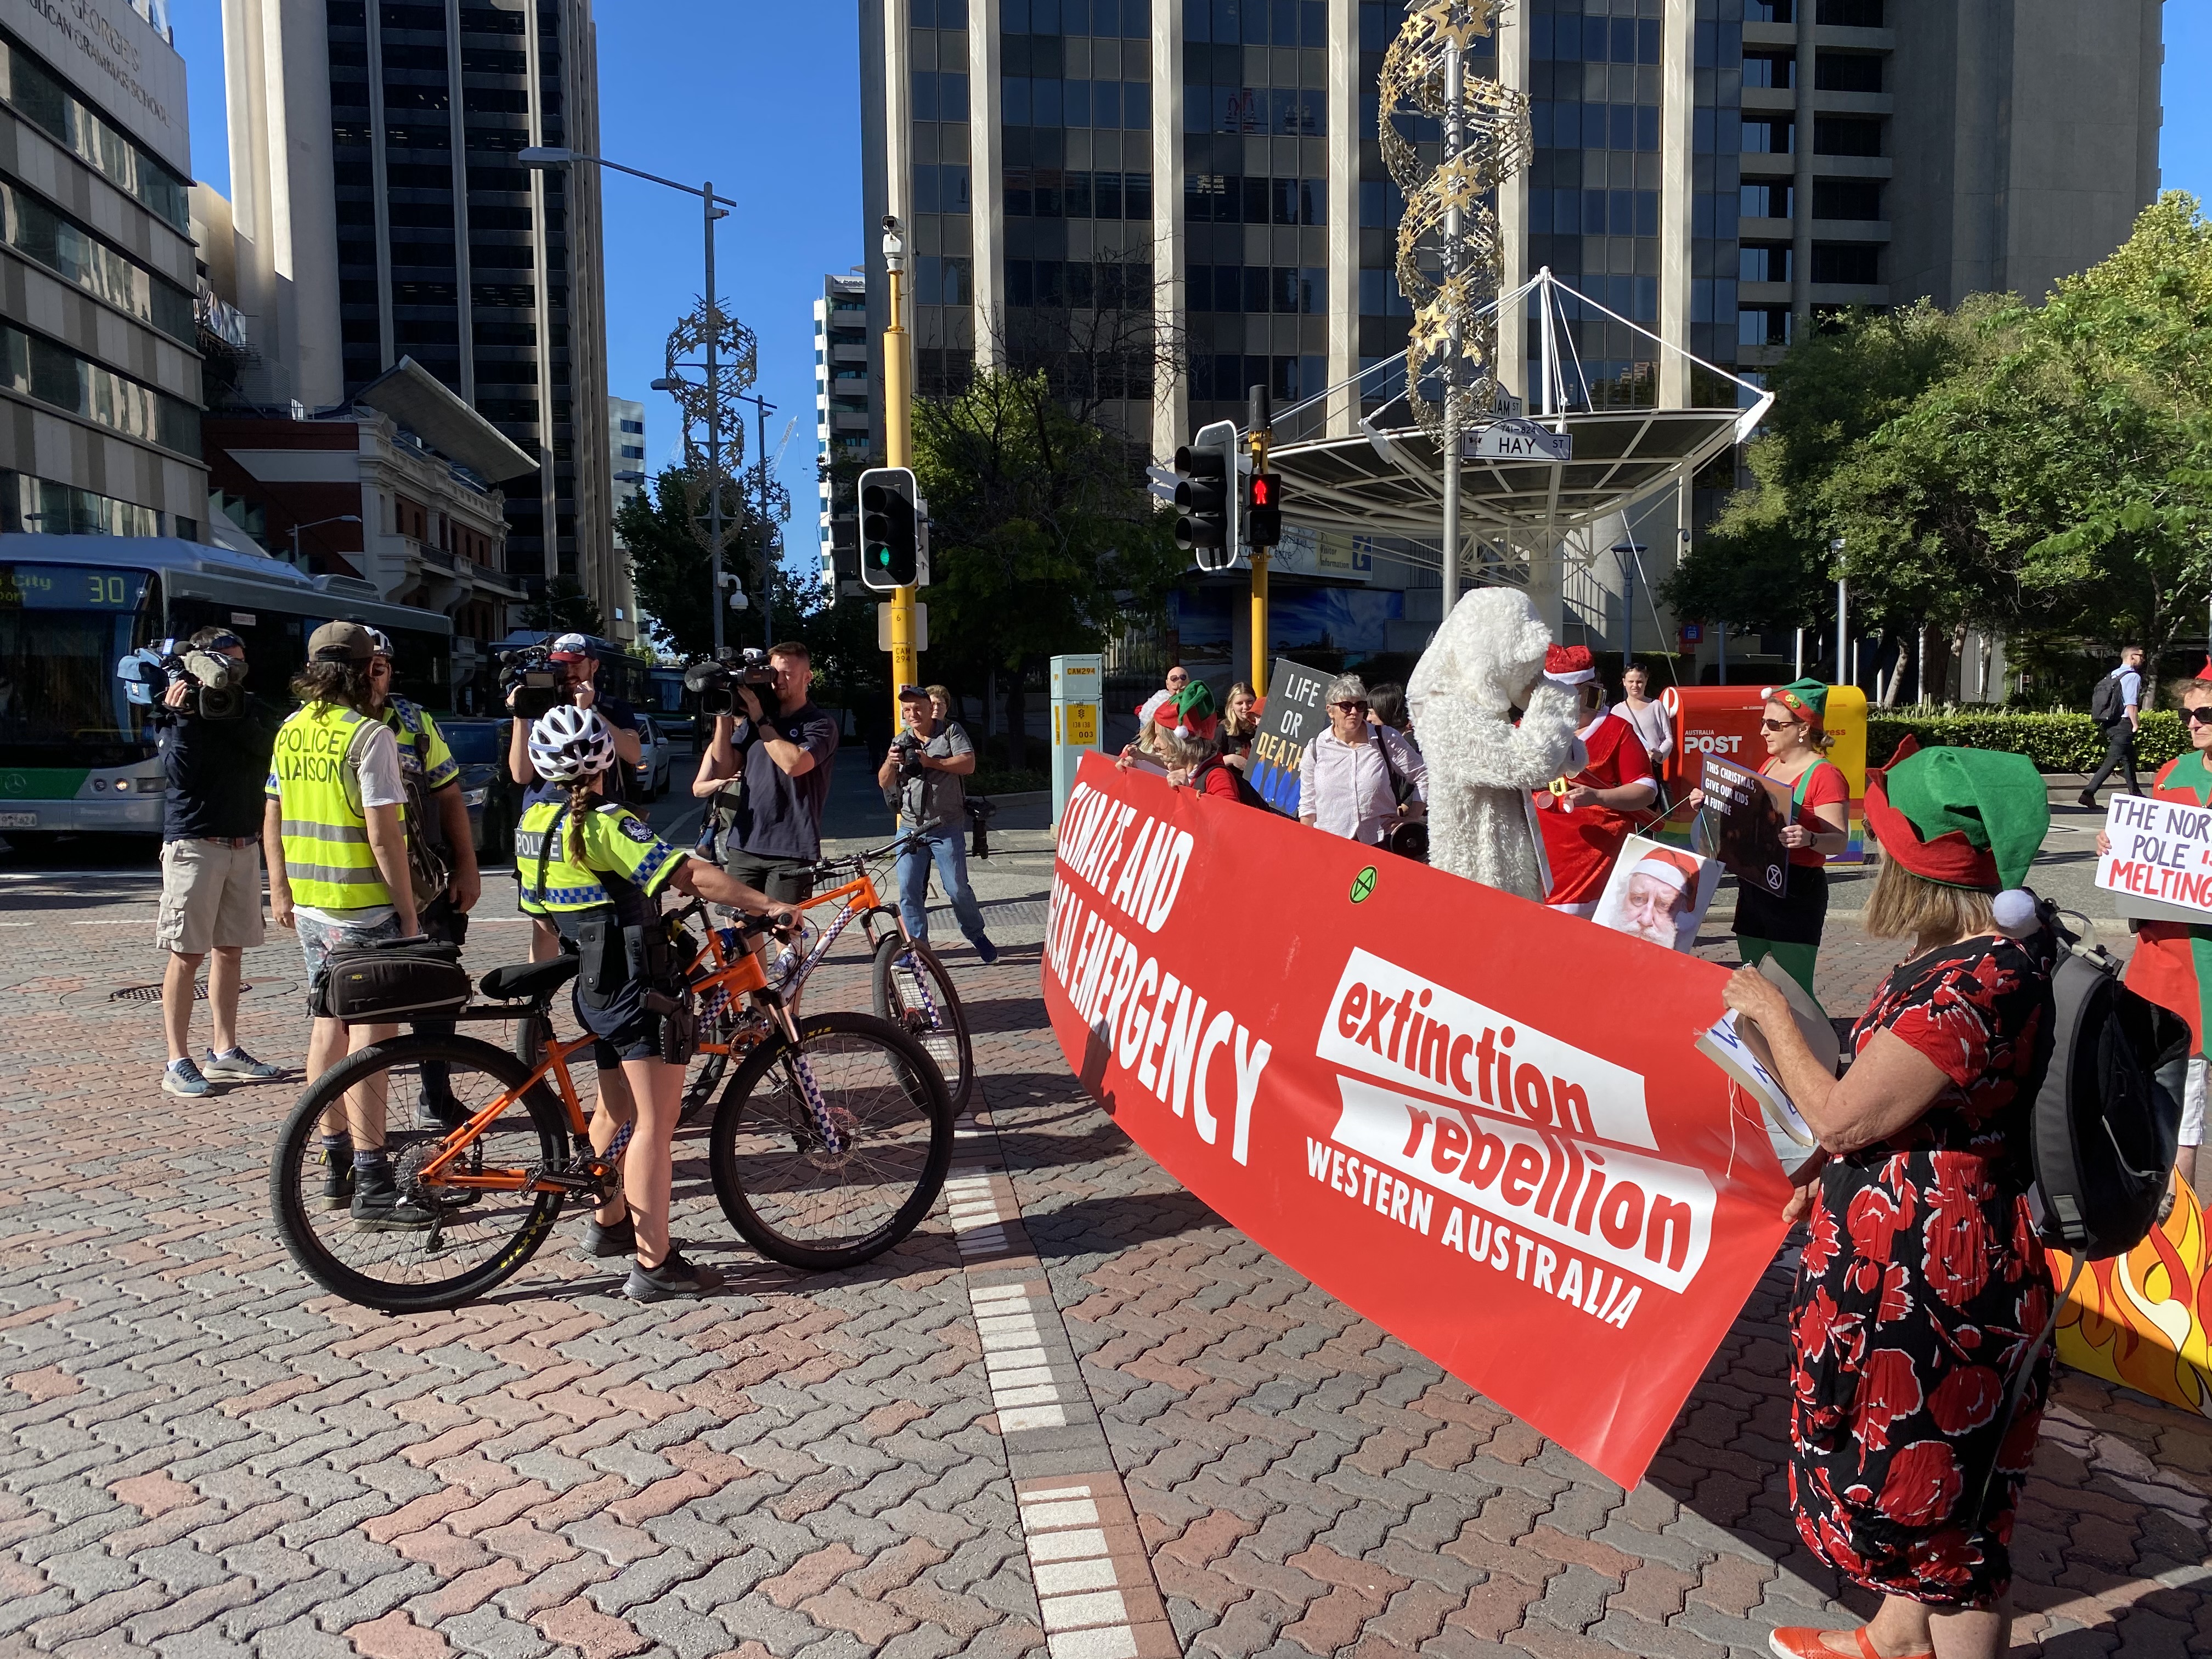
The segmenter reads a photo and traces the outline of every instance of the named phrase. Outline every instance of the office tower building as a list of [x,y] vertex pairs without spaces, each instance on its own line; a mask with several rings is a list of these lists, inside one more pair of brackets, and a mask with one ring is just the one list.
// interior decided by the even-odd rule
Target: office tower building
[[611,397],[607,404],[607,423],[612,496],[611,511],[618,513],[626,503],[643,494],[646,479],[645,409],[642,403]]
[[80,0],[68,9],[0,0],[0,531],[198,538],[210,499],[201,446],[202,380],[190,210],[185,67],[154,0]]
[[[2156,0],[2086,8],[2031,0],[1998,8],[1950,0],[1510,0],[1497,35],[1474,40],[1472,62],[1529,100],[1534,154],[1497,193],[1505,285],[1543,269],[1657,338],[1567,301],[1561,341],[1572,403],[1594,408],[1733,406],[1750,394],[1690,358],[1753,380],[1822,311],[2007,287],[2033,296],[2112,251],[2156,189],[2160,10]],[[863,0],[861,27],[864,182],[872,339],[887,319],[878,220],[888,211],[907,222],[915,386],[926,397],[1052,325],[1150,290],[1182,362],[1144,398],[1104,412],[1165,455],[1205,419],[1243,416],[1246,387],[1267,384],[1278,409],[1360,376],[1358,392],[1328,406],[1326,431],[1383,408],[1411,318],[1394,274],[1400,199],[1376,143],[1379,71],[1406,15],[1397,0]],[[1539,348],[1534,313],[1498,330],[1499,381],[1525,398]],[[1618,644],[1618,576],[1562,626]],[[1688,516],[1702,522],[1735,481],[1726,463],[1707,468]],[[1406,121],[1401,130],[1433,157],[1437,124]],[[1647,575],[1666,574],[1674,538],[1670,524]],[[1423,621],[1418,574],[1404,621]]]
[[[814,301],[815,383],[817,439],[819,554],[823,582],[835,583],[837,549],[858,550],[852,526],[856,516],[851,475],[869,459],[872,425],[866,280],[859,275],[826,275],[822,295]],[[841,540],[838,526],[846,527]]]
[[551,581],[573,582],[596,604],[614,638],[634,638],[634,617],[611,532],[613,502],[597,168],[526,169],[516,153],[533,144],[597,154],[596,36],[590,0],[471,0],[462,4],[333,0],[313,9],[282,0],[223,0],[240,307],[262,328],[264,364],[246,394],[264,404],[296,400],[309,410],[340,406],[404,358],[413,359],[539,463],[538,475],[506,484],[507,565],[537,592]]

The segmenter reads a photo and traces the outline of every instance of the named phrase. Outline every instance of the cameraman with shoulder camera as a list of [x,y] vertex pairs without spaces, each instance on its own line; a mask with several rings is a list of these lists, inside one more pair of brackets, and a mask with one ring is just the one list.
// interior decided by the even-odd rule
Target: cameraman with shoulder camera
[[[210,1079],[264,1081],[281,1075],[282,1068],[257,1060],[239,1044],[236,1025],[243,949],[264,943],[260,839],[263,785],[269,770],[274,726],[258,702],[234,689],[246,672],[244,642],[234,632],[213,627],[201,629],[185,643],[187,654],[219,656],[234,665],[217,673],[229,681],[217,696],[246,703],[238,718],[209,718],[204,689],[209,676],[173,666],[149,722],[156,732],[166,776],[161,899],[155,942],[170,953],[162,983],[163,1023],[168,1057],[161,1087],[174,1096],[198,1097],[210,1093]],[[207,995],[214,1029],[214,1047],[197,1063],[188,1044],[194,984],[199,963],[212,952]]]
[[902,850],[896,864],[901,919],[910,937],[927,942],[927,892],[933,860],[959,927],[987,967],[996,961],[998,951],[985,933],[983,920],[968,879],[966,863],[967,816],[963,777],[974,772],[976,759],[969,739],[957,723],[939,720],[930,689],[908,684],[899,691],[903,725],[877,775],[887,805],[897,810],[901,827],[921,831],[922,844]]
[[[836,722],[811,702],[811,655],[805,644],[787,641],[769,647],[767,684],[757,688],[741,675],[730,685],[737,712],[715,716],[713,734],[703,755],[693,793],[714,797],[712,812],[724,868],[732,875],[783,903],[798,903],[812,895],[812,866],[820,860],[820,826],[839,738]],[[775,709],[763,709],[763,692],[774,693]]]
[[[538,778],[529,753],[529,731],[533,720],[551,707],[563,702],[581,710],[596,708],[613,731],[617,762],[606,774],[603,792],[610,801],[626,802],[629,783],[643,749],[634,707],[620,698],[600,696],[595,684],[599,665],[586,635],[569,631],[549,641],[545,660],[559,678],[553,698],[544,708],[520,706],[526,688],[520,683],[507,694],[506,707],[517,716],[511,721],[508,765],[510,777],[525,789],[522,811],[560,794]],[[559,933],[541,917],[533,915],[531,959],[547,960],[561,953]],[[521,878],[519,863],[516,871],[519,909]]]

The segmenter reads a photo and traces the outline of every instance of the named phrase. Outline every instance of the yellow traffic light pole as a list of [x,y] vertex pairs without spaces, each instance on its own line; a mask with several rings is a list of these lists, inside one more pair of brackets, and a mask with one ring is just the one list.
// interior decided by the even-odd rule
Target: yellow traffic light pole
[[[893,468],[911,466],[908,338],[902,319],[904,242],[895,215],[884,217],[884,250],[888,278],[890,319],[883,337],[884,402],[885,465]],[[915,643],[915,586],[908,585],[895,589],[890,603],[892,722],[896,732],[900,718],[898,691],[902,685],[917,683],[919,672]]]
[[[1267,627],[1269,554],[1267,550],[1255,547],[1250,553],[1251,683],[1255,697],[1264,699],[1267,694]],[[1271,434],[1268,428],[1255,428],[1250,432],[1249,443],[1255,475],[1265,473],[1268,439]],[[1232,474],[1231,488],[1243,488]]]

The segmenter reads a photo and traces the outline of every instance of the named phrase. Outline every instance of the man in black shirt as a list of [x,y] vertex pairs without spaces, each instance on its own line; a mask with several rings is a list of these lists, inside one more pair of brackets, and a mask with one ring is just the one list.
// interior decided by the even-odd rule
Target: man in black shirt
[[782,902],[799,902],[812,894],[811,866],[820,860],[820,826],[839,738],[836,723],[811,702],[811,655],[805,644],[788,641],[769,648],[776,708],[768,711],[752,687],[736,690],[742,717],[718,716],[703,757],[694,793],[713,795],[723,866],[732,875]]
[[[563,673],[568,700],[579,708],[595,708],[613,728],[619,763],[603,773],[605,799],[620,803],[629,799],[629,781],[642,754],[635,708],[622,698],[600,696],[595,684],[600,660],[592,653],[590,639],[580,633],[567,633],[550,641],[550,659]],[[544,783],[538,775],[528,750],[529,720],[511,720],[508,758],[509,775],[525,791],[522,811],[542,799],[561,797],[565,792],[558,786]],[[558,931],[543,918],[532,917],[532,960],[547,960],[561,953]],[[523,878],[519,864],[515,872],[519,890]],[[510,692],[507,702],[511,710],[514,694]]]
[[[181,678],[162,696],[153,719],[166,774],[161,896],[155,942],[170,953],[162,986],[163,1020],[168,1057],[161,1087],[171,1094],[195,1097],[210,1092],[210,1079],[266,1080],[281,1075],[282,1068],[258,1061],[237,1043],[236,1016],[244,947],[259,945],[264,939],[260,830],[274,728],[258,699],[249,699],[244,718],[210,720],[198,714],[192,683]],[[212,952],[208,992],[216,1046],[196,1062],[188,1042],[195,981],[200,963]],[[245,661],[244,642],[227,629],[210,628],[193,635],[187,647]]]

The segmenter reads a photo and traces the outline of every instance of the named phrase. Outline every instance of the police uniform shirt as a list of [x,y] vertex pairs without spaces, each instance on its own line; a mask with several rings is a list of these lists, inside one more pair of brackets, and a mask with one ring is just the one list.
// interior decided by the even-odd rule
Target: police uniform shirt
[[561,800],[542,800],[528,807],[516,832],[515,868],[521,883],[520,904],[525,912],[560,924],[574,913],[612,905],[623,927],[637,925],[653,912],[651,900],[666,884],[689,854],[660,840],[641,817],[617,803],[599,802],[582,817],[583,860],[570,861],[569,816],[565,795]]

